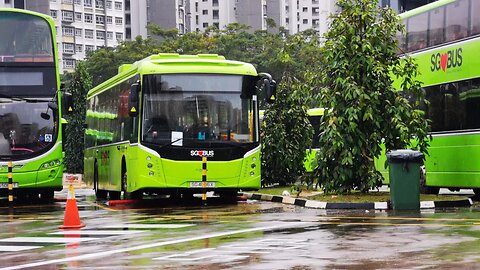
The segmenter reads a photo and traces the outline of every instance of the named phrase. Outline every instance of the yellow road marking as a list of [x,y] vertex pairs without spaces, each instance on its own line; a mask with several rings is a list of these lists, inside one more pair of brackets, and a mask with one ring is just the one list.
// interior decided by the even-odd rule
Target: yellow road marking
[[325,216],[324,219],[362,219],[383,220],[408,220],[429,221],[474,221],[472,222],[480,221],[480,219],[459,218],[425,218],[405,217],[369,217],[349,216]]
[[427,226],[431,227],[435,226],[446,227],[471,227],[476,225],[474,224],[446,224],[432,223],[428,224],[422,223],[413,223],[403,224],[391,223],[369,222],[319,222],[319,224],[324,225],[358,225],[379,226],[422,226],[427,227]]
[[102,205],[95,202],[85,201],[87,203],[91,205],[91,206],[95,206],[100,208],[104,210],[113,211],[111,212],[120,211],[120,210],[110,208]]

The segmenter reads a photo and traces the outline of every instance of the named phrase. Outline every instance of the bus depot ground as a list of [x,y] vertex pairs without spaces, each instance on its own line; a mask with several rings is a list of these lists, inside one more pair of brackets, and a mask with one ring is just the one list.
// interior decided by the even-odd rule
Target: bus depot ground
[[[478,247],[480,240],[480,204],[469,207],[451,207],[405,211],[353,209],[319,209],[303,207],[291,204],[251,199],[227,204],[217,204],[212,196],[209,204],[203,206],[200,198],[190,205],[170,203],[159,200],[145,199],[146,203],[110,206],[107,201],[96,201],[93,190],[85,188],[75,190],[81,222],[87,225],[79,231],[64,231],[57,228],[62,222],[67,191],[56,192],[54,202],[20,205],[12,211],[7,207],[0,207],[0,223],[3,229],[0,233],[0,269],[142,269],[415,269],[477,269],[480,258]],[[473,195],[468,189],[452,194]],[[446,195],[453,193],[442,189],[440,193]]]

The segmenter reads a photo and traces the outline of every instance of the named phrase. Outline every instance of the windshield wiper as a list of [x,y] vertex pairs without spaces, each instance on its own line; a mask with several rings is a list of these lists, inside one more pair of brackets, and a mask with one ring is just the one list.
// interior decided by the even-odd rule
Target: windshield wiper
[[160,149],[173,144],[181,140],[183,140],[183,138],[178,138],[180,139],[177,139],[166,144],[159,147]]
[[2,98],[14,100],[19,100],[28,102],[28,100],[24,98],[11,96],[3,94],[0,93],[0,98]]

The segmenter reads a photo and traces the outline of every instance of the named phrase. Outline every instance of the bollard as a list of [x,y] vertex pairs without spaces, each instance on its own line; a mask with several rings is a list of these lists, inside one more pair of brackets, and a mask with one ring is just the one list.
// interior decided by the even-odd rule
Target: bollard
[[12,172],[13,166],[12,161],[9,161],[8,164],[8,198],[9,206],[13,206],[13,187]]
[[206,192],[207,184],[207,158],[206,156],[202,156],[202,201],[205,206],[207,198]]

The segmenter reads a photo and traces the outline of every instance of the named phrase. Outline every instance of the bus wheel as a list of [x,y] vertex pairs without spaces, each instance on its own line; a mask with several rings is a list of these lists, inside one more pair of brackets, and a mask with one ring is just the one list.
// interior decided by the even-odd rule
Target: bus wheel
[[132,199],[136,199],[141,200],[143,197],[143,192],[141,191],[127,192],[127,187],[128,179],[126,169],[122,169],[122,186],[123,196],[125,200]]
[[98,172],[98,168],[96,164],[94,166],[94,186],[95,194],[97,199],[106,199],[107,197],[107,191],[105,190],[100,190],[99,187]]
[[54,190],[45,190],[40,192],[40,197],[42,201],[52,201],[54,197]]
[[221,200],[227,202],[235,202],[237,199],[238,191],[234,190],[231,190],[227,191],[219,191],[218,194],[219,195]]
[[423,194],[429,194],[438,195],[439,191],[439,188],[437,187],[432,187],[426,186],[426,171],[425,166],[421,166],[420,169],[420,193]]
[[119,200],[121,196],[121,192],[119,191],[108,191],[110,201],[111,200]]

